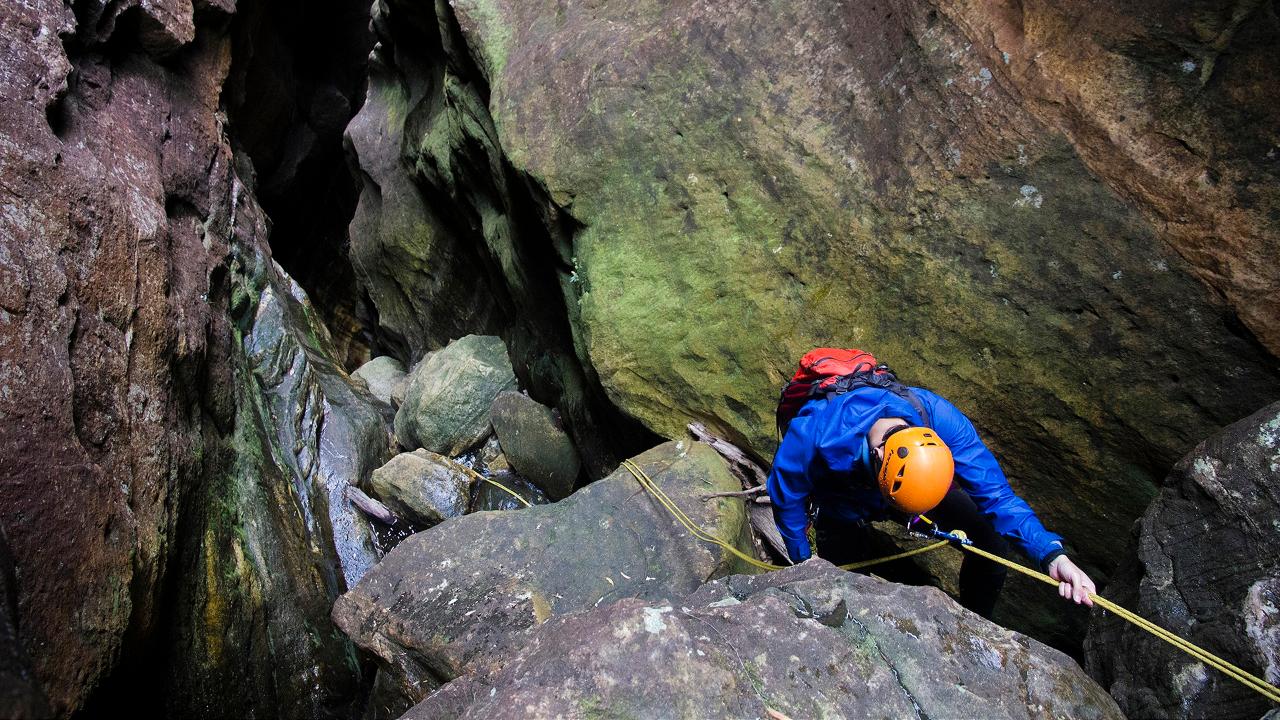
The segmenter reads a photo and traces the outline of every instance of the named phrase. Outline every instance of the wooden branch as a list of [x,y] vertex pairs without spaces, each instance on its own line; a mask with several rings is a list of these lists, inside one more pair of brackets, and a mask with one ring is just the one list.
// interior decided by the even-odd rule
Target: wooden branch
[[386,505],[372,498],[355,486],[348,485],[344,492],[345,496],[355,507],[366,515],[388,525],[396,524],[397,517]]
[[686,427],[695,439],[710,445],[728,462],[731,470],[740,480],[744,488],[764,485],[767,478],[767,471],[740,449],[727,441],[714,435],[702,423],[691,423]]
[[729,492],[704,495],[704,499],[719,497],[741,497],[750,498],[748,509],[751,526],[758,544],[767,547],[786,563],[789,556],[775,522],[769,497],[764,494],[767,472],[748,455],[730,442],[716,436],[700,423],[690,423],[687,428],[694,438],[711,446],[725,459],[731,471],[741,482],[744,490],[740,492]]
[[753,504],[748,507],[752,527],[758,537],[776,553],[778,557],[783,559],[783,564],[788,564],[789,558],[785,544],[777,528],[771,506]]
[[766,491],[764,486],[755,486],[741,491],[727,492],[721,492],[701,495],[700,497],[705,500],[722,497],[745,497],[752,498]]

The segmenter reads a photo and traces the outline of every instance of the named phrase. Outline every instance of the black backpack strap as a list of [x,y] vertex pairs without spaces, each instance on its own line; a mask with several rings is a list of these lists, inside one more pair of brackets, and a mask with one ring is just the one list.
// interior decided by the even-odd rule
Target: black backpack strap
[[925,427],[932,427],[932,418],[924,404],[917,395],[897,379],[895,374],[884,364],[878,366],[871,371],[861,372],[843,376],[828,389],[828,395],[846,392],[857,387],[868,386],[875,387],[887,390],[907,401],[916,411]]

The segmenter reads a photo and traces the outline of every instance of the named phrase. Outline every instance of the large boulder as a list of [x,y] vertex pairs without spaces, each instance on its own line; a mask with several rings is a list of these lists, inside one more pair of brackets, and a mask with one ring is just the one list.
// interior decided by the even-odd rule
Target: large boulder
[[[481,512],[450,521],[406,539],[334,605],[333,619],[352,640],[372,654],[398,678],[403,694],[415,700],[458,675],[475,656],[511,648],[520,631],[554,617],[628,597],[655,600],[687,594],[709,579],[733,571],[736,559],[728,552],[693,539],[623,468],[608,477],[584,488],[563,501],[514,512]],[[707,445],[672,442],[642,454],[635,460],[686,514],[711,533],[747,548],[747,528],[741,502],[723,498],[706,501],[699,496],[741,487],[719,455]]]
[[396,389],[406,378],[407,374],[402,363],[394,358],[387,356],[380,356],[369,361],[352,373],[352,377],[363,381],[371,394],[380,401],[388,405],[392,404]]
[[447,456],[456,456],[479,445],[489,433],[489,407],[500,392],[516,388],[516,381],[505,345],[499,337],[470,335],[454,341],[413,368],[403,402],[395,416],[395,430],[402,446],[425,449]]
[[540,487],[552,498],[558,500],[568,496],[572,492],[581,466],[578,454],[570,438],[558,425],[551,410],[519,392],[505,392],[498,395],[491,408],[490,417],[493,428],[506,459],[514,470]]
[[760,577],[737,576],[705,585],[689,597],[660,601],[627,598],[607,606],[552,619],[523,633],[517,651],[488,653],[472,662],[467,672],[412,709],[405,718],[645,717],[662,718],[785,717],[1054,718],[1122,719],[1114,701],[1065,654],[972,615],[935,589],[902,586],[869,576],[846,573],[819,559]]
[[[432,242],[491,247],[506,269],[524,252],[560,252],[553,264],[578,356],[621,410],[670,438],[694,420],[768,458],[777,444],[773,413],[778,389],[806,349],[833,344],[868,347],[910,382],[935,389],[971,414],[1021,492],[1099,577],[1105,577],[1112,546],[1149,500],[1161,473],[1201,437],[1248,412],[1255,398],[1280,398],[1277,247],[1280,243],[1280,190],[1271,151],[1280,130],[1280,87],[1273,79],[1280,27],[1263,5],[1231,12],[1167,1],[1120,7],[1097,0],[1032,5],[908,0],[878,13],[818,0],[772,4],[605,2],[569,6],[550,0],[462,0],[434,4],[385,0],[378,29],[387,76],[400,58],[413,59],[400,76],[430,65],[443,81],[417,84],[381,117],[403,134],[401,171],[454,214],[476,218],[461,236],[431,235]],[[1079,625],[1063,622],[1038,589],[1015,604],[1025,621],[1064,645],[1078,642]],[[371,299],[395,308],[402,287],[429,292],[436,275],[403,264]],[[574,434],[583,416],[572,402],[557,402]],[[511,272],[506,284],[519,289],[528,279]]]
[[[1136,538],[1103,595],[1273,684],[1280,684],[1280,603],[1276,603],[1280,574],[1280,443],[1280,403],[1273,403],[1200,444],[1171,471],[1166,483],[1135,528]],[[1113,615],[1094,614],[1086,642],[1087,668],[1107,687],[1128,715],[1137,718],[1258,718],[1271,706],[1263,696]]]
[[468,511],[472,486],[477,476],[462,464],[426,450],[418,450],[411,453],[401,453],[373,472],[369,484],[374,493],[398,515],[417,527],[425,528],[450,518],[461,516]]

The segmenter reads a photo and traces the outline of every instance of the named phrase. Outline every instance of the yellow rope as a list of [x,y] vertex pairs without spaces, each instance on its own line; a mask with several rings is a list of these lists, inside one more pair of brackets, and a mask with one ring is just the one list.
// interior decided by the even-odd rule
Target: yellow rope
[[[1171,644],[1208,665],[1230,676],[1276,703],[1280,703],[1280,689],[1262,679],[1257,677],[1142,617],[1095,593],[1089,593],[1089,597],[1098,605],[1157,637]],[[964,550],[974,553],[1057,588],[1059,582],[1046,575],[971,545],[960,545]]]
[[[1280,689],[1142,617],[1094,593],[1089,593],[1089,597],[1098,605],[1157,637],[1171,644],[1204,663],[1228,675],[1276,703],[1280,703]],[[696,538],[717,545],[753,566],[766,570],[777,570],[785,567],[764,562],[745,554],[729,543],[702,530],[652,480],[635,462],[626,459],[622,464],[650,494],[666,509]],[[959,547],[1057,588],[1059,582],[1046,575],[969,544],[960,544]],[[843,569],[852,570],[928,552],[952,543],[945,540],[912,550],[872,560],[838,566]],[[934,523],[922,516],[925,523]]]
[[488,483],[497,487],[510,495],[520,502],[526,507],[531,507],[531,504],[524,498],[512,490],[501,484],[487,477],[477,474],[478,478]]
[[[691,519],[652,480],[635,462],[626,459],[622,464],[655,499],[676,518],[679,523],[696,538],[718,546],[753,566],[765,570],[777,570],[787,567],[761,561],[744,553],[730,543],[703,530]],[[946,540],[885,557],[838,566],[842,569],[853,570],[908,557],[939,549],[949,544]]]

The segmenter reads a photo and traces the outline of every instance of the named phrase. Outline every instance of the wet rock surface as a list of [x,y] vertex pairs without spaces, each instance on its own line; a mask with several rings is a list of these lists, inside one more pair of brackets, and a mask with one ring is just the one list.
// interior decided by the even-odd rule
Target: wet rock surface
[[581,466],[578,454],[567,434],[559,427],[551,410],[519,392],[503,392],[496,397],[490,411],[491,423],[504,455],[514,470],[537,485],[553,499],[558,500],[571,494]]
[[1068,657],[1029,638],[994,625],[966,611],[937,590],[896,585],[873,577],[846,573],[819,559],[796,567],[756,577],[736,576],[704,585],[688,597],[659,601],[632,599],[550,620],[521,633],[517,651],[484,654],[471,662],[466,672],[411,710],[405,718],[605,717],[767,717],[770,710],[791,717],[886,717],[1123,718],[1113,700]]
[[[490,510],[518,510],[526,506],[516,496],[533,505],[547,504],[550,500],[545,493],[532,483],[513,473],[506,471],[492,474],[487,477],[490,482],[477,482],[474,487],[470,511],[475,512]],[[494,486],[499,484],[509,492]]]
[[506,349],[501,339],[495,336],[470,335],[451,343],[413,368],[403,401],[395,417],[395,432],[402,446],[421,448],[450,457],[459,455],[480,445],[490,432],[489,407],[500,392],[516,388],[516,381]]
[[[1103,591],[1103,595],[1273,684],[1280,682],[1277,588],[1280,579],[1280,507],[1280,403],[1274,403],[1200,444],[1172,470],[1163,489],[1134,528],[1136,536],[1113,580]],[[1114,616],[1094,614],[1085,647],[1088,667],[1132,718],[1258,718],[1270,707],[1264,697]]]
[[418,450],[411,453],[401,453],[373,472],[369,484],[374,493],[398,515],[419,528],[429,527],[447,519],[461,516],[468,510],[473,484],[479,481],[477,476],[466,467],[450,459],[425,450]]
[[331,358],[332,344],[297,286],[271,262],[267,245],[269,223],[254,199],[251,163],[233,152],[221,100],[231,58],[231,2],[156,1],[115,3],[5,3],[0,10],[0,317],[0,492],[4,499],[0,522],[14,552],[19,639],[54,715],[216,716],[314,717],[349,711],[364,683],[352,646],[327,624],[332,599],[372,561],[361,526],[345,522],[341,486],[381,461],[388,438],[370,397],[350,388]]
[[[377,657],[383,669],[393,672],[403,695],[417,701],[442,683],[453,679],[477,656],[512,649],[520,631],[553,617],[631,597],[655,599],[688,594],[706,580],[734,569],[731,554],[694,540],[623,469],[559,502],[511,512],[482,512],[449,521],[405,540],[333,606],[333,620],[355,643]],[[746,523],[741,503],[723,498],[704,502],[700,494],[736,489],[738,483],[716,451],[702,444],[667,443],[636,458],[636,462],[703,528],[732,542],[745,543]]]

